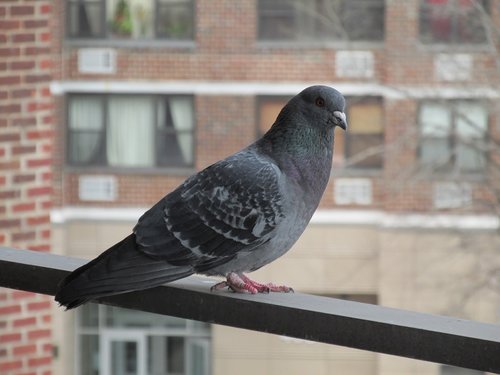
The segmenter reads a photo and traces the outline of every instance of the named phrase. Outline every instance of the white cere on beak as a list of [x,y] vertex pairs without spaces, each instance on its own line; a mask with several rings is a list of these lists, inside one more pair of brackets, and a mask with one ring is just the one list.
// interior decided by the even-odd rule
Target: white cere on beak
[[333,114],[334,116],[337,120],[338,121],[336,125],[337,125],[343,129],[344,130],[346,130],[347,126],[346,116],[344,112],[338,111],[334,111]]
[[344,112],[338,111],[334,111],[333,113],[335,117],[336,117],[340,120],[345,123],[346,121],[346,116]]

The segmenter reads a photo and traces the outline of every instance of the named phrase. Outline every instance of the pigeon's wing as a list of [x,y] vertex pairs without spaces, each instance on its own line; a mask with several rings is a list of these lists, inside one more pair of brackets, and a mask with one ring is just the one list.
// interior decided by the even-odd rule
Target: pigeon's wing
[[226,262],[231,259],[240,251],[250,251],[270,239],[274,230],[284,217],[282,209],[283,199],[281,188],[283,184],[281,171],[271,160],[247,150],[221,161],[191,177],[177,189],[168,195],[144,215],[134,229],[140,249],[148,255],[161,258],[182,265],[188,263],[197,265],[197,269],[207,269]]

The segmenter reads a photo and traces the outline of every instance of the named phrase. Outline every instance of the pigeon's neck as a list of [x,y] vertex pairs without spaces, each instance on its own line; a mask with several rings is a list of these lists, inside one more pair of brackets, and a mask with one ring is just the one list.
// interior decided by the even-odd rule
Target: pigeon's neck
[[288,126],[284,127],[274,127],[257,143],[262,152],[273,158],[279,167],[286,173],[288,177],[297,182],[299,185],[304,187],[307,193],[320,198],[328,182],[330,175],[332,163],[334,130],[331,128],[307,127],[309,126],[297,127]]

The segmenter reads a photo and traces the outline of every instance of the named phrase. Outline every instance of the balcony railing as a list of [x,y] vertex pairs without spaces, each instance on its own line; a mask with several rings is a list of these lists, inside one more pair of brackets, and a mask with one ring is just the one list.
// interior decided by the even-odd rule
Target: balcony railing
[[[298,293],[292,294],[245,295],[228,292],[209,292],[214,280],[198,277],[192,277],[166,285],[143,291],[124,294],[100,299],[98,303],[213,323],[348,347],[496,373],[500,373],[500,326],[449,317],[433,315]],[[59,281],[71,271],[84,263],[82,259],[37,252],[0,247],[0,286],[50,295],[54,295]]]

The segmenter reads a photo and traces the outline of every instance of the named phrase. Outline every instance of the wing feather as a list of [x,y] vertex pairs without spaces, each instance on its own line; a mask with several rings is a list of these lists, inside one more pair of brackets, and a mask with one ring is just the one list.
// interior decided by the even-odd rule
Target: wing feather
[[256,154],[250,150],[245,150],[213,165],[187,179],[181,186],[160,201],[141,217],[134,230],[140,250],[149,255],[182,264],[196,265],[199,269],[207,269],[213,266],[222,264],[235,257],[239,251],[250,251],[268,240],[274,230],[283,218],[282,205],[283,198],[280,190],[282,176],[280,171],[272,161]]

